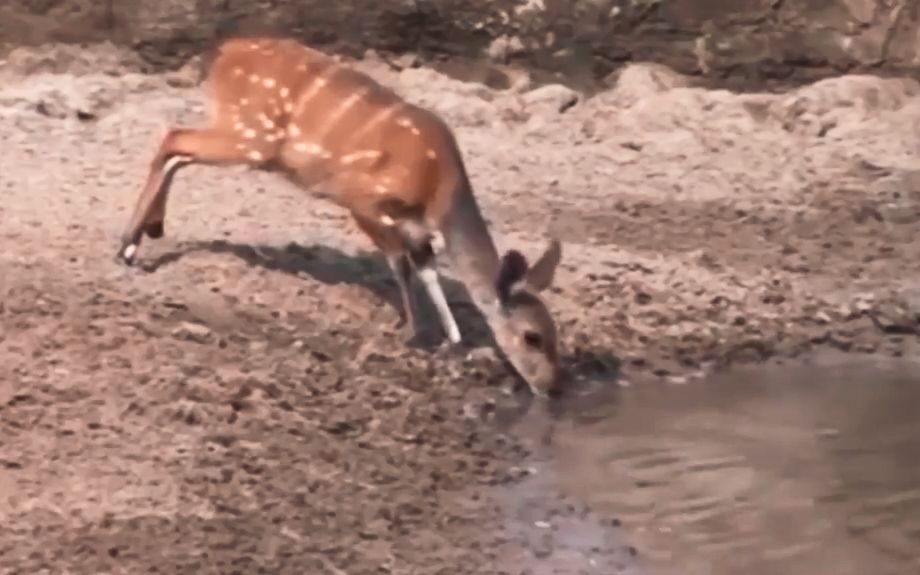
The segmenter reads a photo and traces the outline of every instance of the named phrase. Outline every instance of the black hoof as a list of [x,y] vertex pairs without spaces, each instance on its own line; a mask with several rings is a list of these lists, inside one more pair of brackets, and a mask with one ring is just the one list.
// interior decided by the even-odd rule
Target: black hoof
[[445,337],[441,341],[437,348],[440,353],[447,357],[461,358],[465,358],[469,350],[468,349],[463,340],[455,342],[451,341],[450,339]]
[[157,223],[148,224],[145,228],[145,233],[149,238],[154,239],[158,239],[164,236],[164,222],[155,222]]
[[428,330],[420,330],[406,333],[403,340],[403,344],[407,347],[411,349],[434,351],[438,349],[438,337],[436,333]]

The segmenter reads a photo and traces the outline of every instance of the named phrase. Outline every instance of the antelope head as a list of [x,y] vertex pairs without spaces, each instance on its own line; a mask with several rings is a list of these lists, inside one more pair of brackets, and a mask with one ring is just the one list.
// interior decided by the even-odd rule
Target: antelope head
[[546,396],[557,390],[561,374],[556,324],[546,305],[539,294],[552,284],[555,271],[561,257],[561,244],[553,239],[547,249],[533,265],[529,265],[526,258],[517,250],[509,250],[502,256],[495,285],[498,309],[491,323],[496,342],[514,368],[528,384],[535,395]]

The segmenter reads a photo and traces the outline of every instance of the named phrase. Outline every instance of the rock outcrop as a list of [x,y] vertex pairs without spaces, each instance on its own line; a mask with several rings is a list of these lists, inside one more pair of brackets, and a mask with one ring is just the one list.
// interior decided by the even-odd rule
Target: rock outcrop
[[910,72],[920,71],[920,1],[911,0],[494,0],[487,2],[472,0],[180,0],[6,0],[0,8],[0,42],[16,44],[52,41],[79,42],[107,40],[132,46],[153,66],[174,66],[226,33],[258,31],[290,34],[344,53],[359,54],[367,48],[393,52],[416,52],[430,60],[445,56],[526,63],[531,68],[561,73],[575,80],[600,79],[629,61],[655,61],[681,72],[744,86],[759,86],[772,81],[806,81],[847,71]]

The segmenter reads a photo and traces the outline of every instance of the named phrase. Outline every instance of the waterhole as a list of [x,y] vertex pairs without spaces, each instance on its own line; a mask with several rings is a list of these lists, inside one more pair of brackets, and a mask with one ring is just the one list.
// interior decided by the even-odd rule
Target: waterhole
[[[920,364],[906,361],[823,358],[805,364],[738,369],[686,385],[644,384],[570,400],[555,415],[535,409],[512,425],[513,431],[528,437],[538,446],[532,459],[533,477],[505,496],[518,502],[561,495],[582,501],[599,517],[617,517],[624,542],[636,548],[642,572],[690,575],[768,574],[901,575],[920,573]],[[568,533],[570,537],[598,537],[581,527]],[[585,540],[585,549],[600,544]]]

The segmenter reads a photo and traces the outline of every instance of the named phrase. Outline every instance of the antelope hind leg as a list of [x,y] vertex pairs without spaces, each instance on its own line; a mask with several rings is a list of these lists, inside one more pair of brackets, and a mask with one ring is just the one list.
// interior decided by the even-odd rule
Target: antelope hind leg
[[133,213],[122,235],[118,257],[128,265],[132,264],[142,237],[146,233],[151,239],[163,236],[166,202],[174,175],[181,167],[194,163],[225,165],[256,162],[252,158],[268,158],[272,150],[251,147],[244,150],[237,147],[237,138],[215,129],[171,129],[163,139],[149,169],[146,182],[136,201]]

